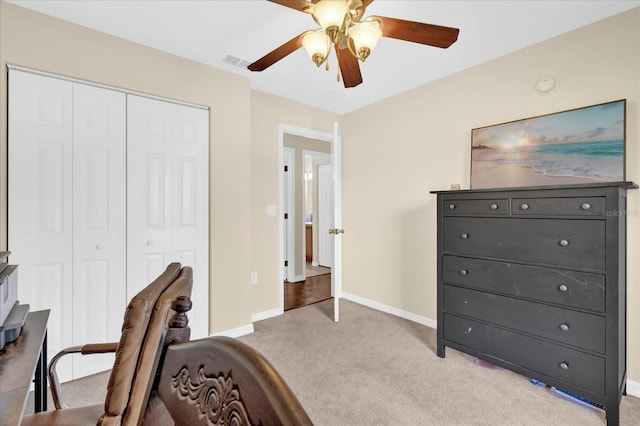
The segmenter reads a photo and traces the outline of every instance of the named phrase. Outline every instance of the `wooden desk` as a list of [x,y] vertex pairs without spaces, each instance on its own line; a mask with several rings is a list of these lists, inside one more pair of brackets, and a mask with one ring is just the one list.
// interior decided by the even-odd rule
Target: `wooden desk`
[[35,393],[34,398],[35,412],[46,411],[47,399],[47,377],[46,373],[47,353],[47,331],[46,327],[50,310],[44,310],[29,313],[22,331],[17,340],[5,345],[4,349],[0,354],[0,424],[11,426],[20,424],[30,389],[31,382],[35,379]]

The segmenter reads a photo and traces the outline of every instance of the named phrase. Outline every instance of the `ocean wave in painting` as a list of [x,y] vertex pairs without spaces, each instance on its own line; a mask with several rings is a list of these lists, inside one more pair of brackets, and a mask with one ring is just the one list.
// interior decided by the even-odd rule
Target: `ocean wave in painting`
[[528,168],[543,175],[553,177],[568,177],[583,178],[601,181],[615,181],[623,179],[624,143],[621,139],[612,141],[606,141],[540,145],[507,149],[499,148],[476,148],[472,150],[475,161],[490,162],[496,165],[513,165]]

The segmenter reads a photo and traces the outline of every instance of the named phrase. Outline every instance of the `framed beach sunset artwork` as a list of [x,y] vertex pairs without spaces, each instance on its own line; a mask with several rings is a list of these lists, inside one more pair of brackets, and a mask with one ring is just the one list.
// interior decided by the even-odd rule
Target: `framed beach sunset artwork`
[[471,158],[471,189],[531,186],[623,181],[625,177],[625,128],[626,99],[480,128],[472,129]]

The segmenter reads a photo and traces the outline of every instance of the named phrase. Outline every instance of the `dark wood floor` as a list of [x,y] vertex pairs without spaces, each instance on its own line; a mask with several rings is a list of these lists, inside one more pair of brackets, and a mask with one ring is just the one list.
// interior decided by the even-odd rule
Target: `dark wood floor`
[[307,278],[305,281],[293,283],[287,282],[284,283],[284,310],[286,311],[322,301],[331,298],[331,274],[325,274]]

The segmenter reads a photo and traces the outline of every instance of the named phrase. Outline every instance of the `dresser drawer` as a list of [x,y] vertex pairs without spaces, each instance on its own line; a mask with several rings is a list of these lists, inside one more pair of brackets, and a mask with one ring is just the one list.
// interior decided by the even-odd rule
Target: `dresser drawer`
[[557,379],[561,381],[604,396],[605,360],[602,358],[509,331],[445,313],[443,331],[445,339],[490,355],[525,368]]
[[448,200],[444,199],[443,202],[443,209],[444,215],[507,215],[509,212],[509,199],[486,199],[458,200],[459,199]]
[[594,274],[550,268],[531,266],[511,263],[445,255],[442,258],[442,278],[445,283],[462,285],[479,289],[492,291],[547,302],[604,313],[605,309],[605,276],[600,274]]
[[512,214],[517,215],[560,215],[583,216],[601,216],[606,207],[606,199],[603,197],[568,197],[566,198],[514,198],[512,201]]
[[599,270],[605,270],[605,220],[534,219],[530,218],[485,218],[463,217],[443,217],[443,251],[449,254],[483,256],[560,265],[572,267],[581,267]]
[[472,317],[509,328],[588,350],[600,353],[605,353],[605,317],[589,314],[489,293],[445,285],[443,302],[445,311]]

